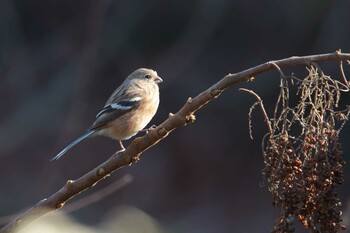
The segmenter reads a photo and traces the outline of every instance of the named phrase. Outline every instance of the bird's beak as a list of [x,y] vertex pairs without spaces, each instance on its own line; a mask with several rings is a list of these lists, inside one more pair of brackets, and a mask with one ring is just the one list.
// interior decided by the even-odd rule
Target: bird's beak
[[158,76],[157,76],[154,81],[157,83],[159,83],[163,82],[163,79]]

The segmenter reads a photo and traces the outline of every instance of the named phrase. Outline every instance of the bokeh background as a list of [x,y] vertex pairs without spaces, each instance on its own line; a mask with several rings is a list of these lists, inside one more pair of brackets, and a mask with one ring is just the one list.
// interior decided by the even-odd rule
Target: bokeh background
[[[86,140],[57,162],[48,161],[64,146],[88,128],[109,96],[128,74],[140,67],[154,68],[165,81],[161,86],[161,104],[152,124],[158,124],[167,118],[169,112],[175,112],[184,104],[188,97],[197,95],[228,73],[234,73],[267,61],[297,55],[306,55],[333,52],[340,48],[345,52],[350,52],[350,1],[310,1],[258,1],[200,0],[176,1],[154,0],[145,1],[127,0],[33,0],[0,0],[0,191],[0,208],[1,224],[6,223],[6,216],[22,210],[57,191],[67,179],[75,179],[107,159],[116,149],[116,142],[106,138],[95,138]],[[98,193],[126,175],[133,177],[132,181],[112,194],[46,224],[50,226],[59,225],[62,217],[79,226],[64,232],[189,232],[193,233],[270,232],[279,211],[272,206],[272,199],[263,183],[261,171],[264,167],[261,151],[261,138],[267,131],[260,112],[256,110],[253,115],[253,141],[248,138],[248,110],[254,99],[247,94],[238,92],[238,86],[234,86],[197,113],[196,123],[175,130],[168,138],[146,152],[138,163],[120,170],[71,202]],[[264,100],[268,113],[272,113],[278,92],[278,72],[270,72],[256,78],[254,82],[244,86],[255,90]],[[337,190],[343,202],[344,219],[349,224],[350,170],[348,164],[345,168],[345,184]],[[344,155],[349,162],[350,152],[350,127],[346,126],[342,135]],[[338,63],[320,65],[328,75],[339,76]],[[294,72],[302,77],[308,73],[301,67],[284,71],[288,74]],[[350,97],[344,96],[342,104],[349,104]]]

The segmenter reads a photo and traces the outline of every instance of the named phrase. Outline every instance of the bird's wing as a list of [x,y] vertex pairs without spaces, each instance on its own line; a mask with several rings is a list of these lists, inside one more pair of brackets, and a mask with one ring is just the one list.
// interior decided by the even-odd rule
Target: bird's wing
[[128,112],[129,112],[138,107],[141,101],[141,97],[135,95],[130,98],[130,96],[125,95],[124,98],[120,98],[113,100],[116,102],[107,103],[105,107],[96,115],[96,119],[92,126],[91,126],[90,130],[95,130],[103,126],[119,117],[120,117]]

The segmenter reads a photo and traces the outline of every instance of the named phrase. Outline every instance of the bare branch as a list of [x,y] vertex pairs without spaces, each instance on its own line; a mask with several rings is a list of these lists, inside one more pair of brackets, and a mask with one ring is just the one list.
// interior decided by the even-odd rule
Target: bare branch
[[[156,144],[167,136],[178,127],[184,126],[188,123],[193,122],[195,118],[194,113],[212,100],[216,98],[227,88],[235,84],[250,82],[254,76],[271,70],[276,68],[271,62],[267,62],[262,64],[238,73],[225,75],[222,79],[194,98],[189,99],[181,109],[176,113],[172,115],[157,127],[146,135],[142,137],[135,138],[127,149],[122,152],[114,154],[107,160],[83,176],[75,180],[68,180],[64,186],[51,196],[38,202],[37,204],[20,216],[2,228],[0,233],[11,232],[22,228],[41,216],[53,210],[60,208],[70,199],[105,178],[118,169],[131,164],[138,160],[139,156],[145,151]],[[333,53],[298,57],[296,56],[280,60],[273,61],[273,63],[282,68],[303,65],[308,65],[312,62],[326,62],[333,61],[350,60],[350,54],[337,51]]]
[[[104,188],[85,197],[70,204],[65,207],[64,212],[67,213],[72,212],[84,207],[92,204],[99,201],[108,196],[114,193],[122,188],[128,184],[134,179],[131,175],[126,175],[121,178]],[[24,212],[30,208],[27,208],[22,211],[19,211],[18,213],[0,217],[0,224],[5,224],[15,218],[19,216]]]
[[64,210],[65,214],[66,213],[72,212],[99,201],[108,196],[114,193],[130,183],[133,179],[134,178],[130,175],[126,175],[111,184],[106,187],[91,194],[86,197],[76,201],[66,206]]

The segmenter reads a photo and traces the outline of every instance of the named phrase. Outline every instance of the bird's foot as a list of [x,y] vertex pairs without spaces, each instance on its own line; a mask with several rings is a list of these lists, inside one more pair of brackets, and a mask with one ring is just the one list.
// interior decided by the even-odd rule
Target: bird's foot
[[118,155],[126,150],[125,149],[124,147],[123,149],[121,149],[115,152],[113,155]]
[[123,148],[119,150],[115,153],[120,153],[125,151],[127,149]]
[[120,149],[121,150],[117,151],[118,152],[116,153],[121,152],[125,151],[125,148],[121,140],[118,141],[118,142]]
[[149,128],[140,130],[138,133],[143,133],[147,134],[151,131],[155,129],[157,126],[155,125],[150,126]]

